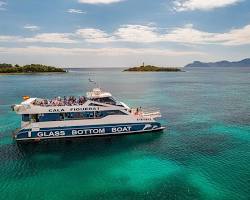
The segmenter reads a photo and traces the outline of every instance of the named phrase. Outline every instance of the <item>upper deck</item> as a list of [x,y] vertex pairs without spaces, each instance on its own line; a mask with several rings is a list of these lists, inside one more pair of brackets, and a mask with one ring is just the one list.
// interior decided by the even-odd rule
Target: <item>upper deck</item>
[[37,98],[33,101],[31,103],[36,106],[48,107],[55,106],[79,106],[83,105],[87,102],[87,98],[83,96],[77,97],[72,96],[68,97],[64,96],[63,98],[59,96],[52,99],[45,99]]
[[159,111],[154,109],[154,111],[145,111],[140,108],[132,109],[122,102],[116,101],[109,92],[104,92],[98,88],[94,88],[91,92],[87,92],[87,97],[83,96],[76,97],[72,96],[68,97],[64,96],[65,97],[56,97],[51,99],[33,98],[28,98],[20,104],[15,105],[11,108],[19,114],[34,114],[57,113],[65,113],[97,111],[108,111],[113,110],[113,111],[117,110],[125,111],[126,113],[138,116],[150,117],[154,118],[162,116]]
[[13,110],[19,114],[44,113],[76,112],[87,111],[103,110],[116,109],[128,109],[130,108],[123,103],[115,100],[110,93],[106,92],[102,92],[99,88],[95,88],[90,92],[87,93],[87,97],[83,96],[75,97],[76,96],[62,97],[58,96],[51,99],[39,98],[31,98],[27,97],[27,99],[19,104],[13,106]]

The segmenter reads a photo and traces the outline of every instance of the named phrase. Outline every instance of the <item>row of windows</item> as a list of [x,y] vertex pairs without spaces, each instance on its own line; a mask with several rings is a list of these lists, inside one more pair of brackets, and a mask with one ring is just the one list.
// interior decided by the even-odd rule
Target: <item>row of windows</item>
[[74,120],[81,119],[99,119],[105,117],[109,115],[125,115],[127,114],[119,110],[110,110],[108,111],[99,111],[77,112],[59,113],[53,113],[35,114],[23,114],[22,117],[22,121],[28,122],[29,121],[36,122],[55,121]]

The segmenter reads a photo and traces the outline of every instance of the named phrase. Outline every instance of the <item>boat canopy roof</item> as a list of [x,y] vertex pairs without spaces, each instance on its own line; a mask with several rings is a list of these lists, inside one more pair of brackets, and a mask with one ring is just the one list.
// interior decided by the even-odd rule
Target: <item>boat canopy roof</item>
[[91,92],[87,92],[87,98],[91,99],[102,98],[108,97],[112,97],[111,93],[102,91],[100,88],[94,88]]

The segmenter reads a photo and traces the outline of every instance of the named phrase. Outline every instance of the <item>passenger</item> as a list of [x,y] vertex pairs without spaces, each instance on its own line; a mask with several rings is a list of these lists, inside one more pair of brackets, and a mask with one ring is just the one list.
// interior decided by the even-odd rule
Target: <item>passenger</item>
[[135,116],[136,115],[140,114],[139,113],[139,108],[136,108]]
[[86,97],[82,96],[81,96],[77,98],[73,96],[66,97],[65,95],[62,99],[60,96],[50,99],[42,99],[41,101],[35,100],[33,103],[33,105],[37,105],[46,107],[49,106],[69,106],[78,105],[82,105],[87,101]]

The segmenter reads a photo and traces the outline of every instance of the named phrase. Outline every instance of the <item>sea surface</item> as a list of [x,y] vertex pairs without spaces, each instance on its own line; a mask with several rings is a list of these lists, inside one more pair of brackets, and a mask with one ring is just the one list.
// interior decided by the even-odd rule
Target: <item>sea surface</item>
[[[7,200],[67,200],[83,200],[87,199],[96,200],[164,199],[171,200],[250,200],[250,68],[188,68],[186,72],[152,73],[121,72],[121,69],[96,69],[72,70],[68,73],[62,74],[5,75],[0,77],[0,199]],[[116,98],[125,102],[133,107],[156,107],[161,109],[162,115],[161,123],[168,127],[163,133],[152,133],[137,135],[81,140],[70,142],[58,142],[22,145],[17,145],[12,139],[12,131],[19,127],[20,117],[10,110],[10,106],[21,101],[24,95],[39,97],[51,97],[69,95],[82,95],[94,86],[88,82],[89,78],[96,80],[100,87],[111,92]]]

